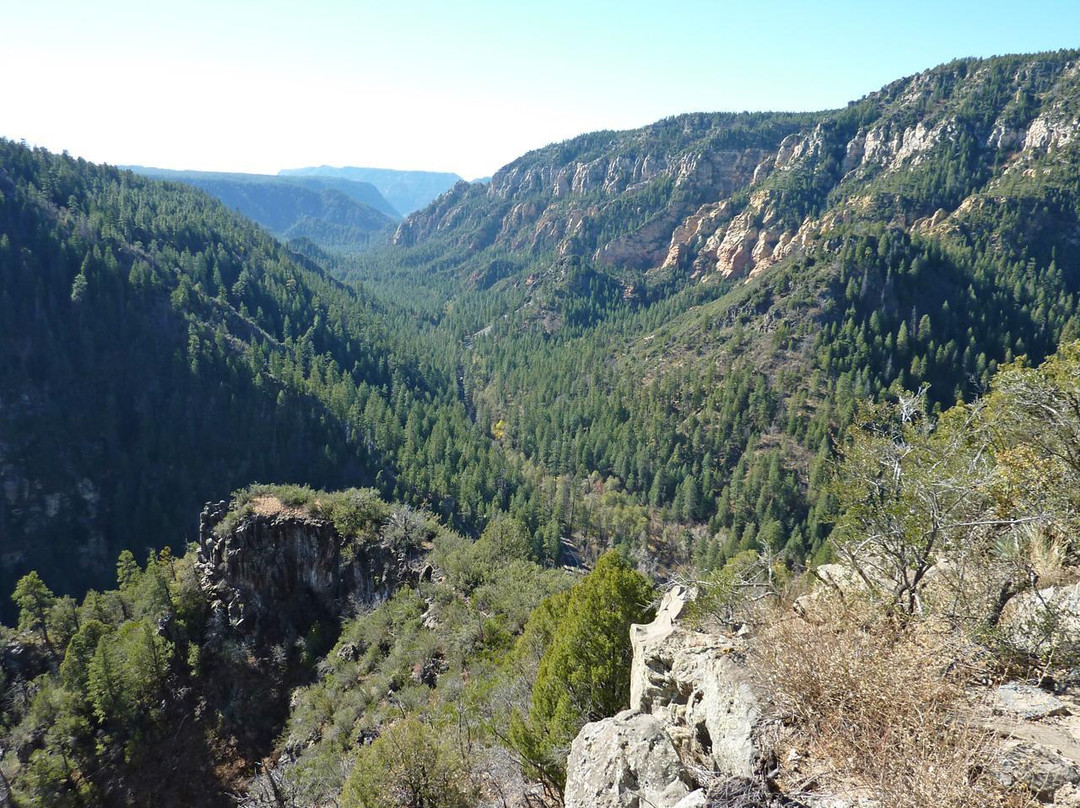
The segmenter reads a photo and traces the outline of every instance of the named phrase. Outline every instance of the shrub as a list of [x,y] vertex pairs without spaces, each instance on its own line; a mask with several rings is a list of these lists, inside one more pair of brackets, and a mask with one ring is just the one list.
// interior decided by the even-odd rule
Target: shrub
[[511,741],[533,771],[549,787],[562,787],[565,776],[565,761],[571,741],[585,723],[613,715],[629,705],[629,677],[632,654],[629,639],[629,625],[650,620],[649,605],[654,593],[651,584],[613,550],[600,558],[592,572],[567,593],[558,593],[545,601],[528,623],[518,653],[531,654],[544,647],[532,692],[528,722],[516,720],[511,729]]
[[698,596],[688,604],[688,618],[697,623],[715,622],[723,625],[734,625],[751,619],[762,603],[769,601],[790,583],[791,574],[783,563],[777,557],[768,554],[762,555],[753,550],[744,550],[728,560],[724,566],[708,573],[705,578],[697,582]]
[[387,728],[380,737],[360,750],[353,769],[342,793],[341,805],[345,808],[464,808],[472,804],[474,792],[466,767],[458,754],[446,743],[437,730],[415,717],[408,717]]

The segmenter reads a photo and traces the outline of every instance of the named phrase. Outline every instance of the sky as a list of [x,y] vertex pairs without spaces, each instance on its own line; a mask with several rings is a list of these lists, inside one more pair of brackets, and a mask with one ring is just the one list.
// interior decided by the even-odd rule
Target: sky
[[589,131],[638,127],[674,114],[697,111],[814,110],[839,107],[892,81],[955,58],[1080,47],[1080,4],[1076,0],[855,2],[819,0],[608,1],[420,0],[93,0],[0,0],[0,135],[102,163],[275,174],[278,169],[327,164],[455,172],[468,179],[486,176],[527,151]]

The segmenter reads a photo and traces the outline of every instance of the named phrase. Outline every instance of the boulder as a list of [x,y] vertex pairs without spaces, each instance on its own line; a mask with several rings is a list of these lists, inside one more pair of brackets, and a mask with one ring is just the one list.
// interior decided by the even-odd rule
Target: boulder
[[626,710],[613,717],[586,725],[572,743],[568,764],[564,799],[566,808],[673,808],[691,793],[691,780],[661,723],[653,716],[633,710]]
[[830,610],[829,604],[838,598],[842,602],[863,598],[869,595],[868,579],[862,576],[868,573],[865,569],[862,575],[853,567],[845,563],[822,564],[811,572],[807,579],[815,584],[807,593],[797,598],[793,604],[793,610],[801,617],[811,622],[819,622],[827,617]]
[[861,595],[867,590],[866,579],[849,565],[837,563],[819,565],[813,572],[814,576],[820,581],[846,597]]
[[1067,705],[1059,699],[1036,687],[1019,683],[1008,683],[997,688],[995,696],[994,711],[1028,720],[1037,720],[1050,717],[1068,715],[1069,711]]
[[677,803],[673,808],[706,808],[708,805],[708,798],[704,789],[697,789],[686,796]]
[[1080,583],[1067,586],[1048,587],[1040,590],[1024,592],[1012,598],[1003,609],[999,625],[1002,637],[1017,649],[1025,653],[1036,655],[1048,653],[1051,649],[1080,651]]
[[1050,801],[1064,786],[1080,784],[1080,768],[1073,762],[1047,747],[1030,742],[1018,742],[1007,748],[997,762],[993,772],[995,779],[1006,788],[1025,788],[1041,801]]

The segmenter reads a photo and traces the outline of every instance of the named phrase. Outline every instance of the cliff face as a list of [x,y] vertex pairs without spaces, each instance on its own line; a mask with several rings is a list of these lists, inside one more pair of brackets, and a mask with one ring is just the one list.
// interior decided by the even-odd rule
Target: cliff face
[[298,508],[289,508],[272,496],[257,497],[253,509],[222,535],[215,529],[227,515],[226,503],[209,504],[203,511],[200,528],[198,569],[202,586],[210,598],[211,626],[217,632],[230,632],[272,643],[292,640],[305,635],[317,624],[338,619],[350,608],[377,603],[390,597],[400,586],[417,582],[422,572],[419,541],[394,541],[384,538],[363,540],[342,536],[330,520]]
[[498,171],[487,186],[460,184],[399,226],[394,243],[407,246],[433,240],[473,251],[493,248],[533,257],[575,255],[629,278],[651,270],[677,270],[695,279],[749,277],[822,240],[841,223],[876,220],[920,230],[962,231],[973,210],[1027,194],[1021,186],[1036,178],[1053,186],[1080,129],[1080,63],[1075,52],[981,60],[962,60],[895,82],[841,110],[812,114],[685,115],[629,132],[597,132],[527,154]]
[[[490,247],[533,254],[549,251],[592,258],[602,266],[643,270],[661,265],[668,251],[672,233],[706,201],[726,198],[752,183],[762,164],[770,161],[783,140],[803,123],[801,116],[782,116],[755,124],[736,123],[733,130],[731,115],[692,115],[673,119],[630,133],[596,133],[526,155],[498,171],[486,186],[460,183],[426,209],[416,213],[399,227],[394,242],[406,246],[445,237],[453,244],[477,251]],[[733,148],[738,139],[748,145]]]

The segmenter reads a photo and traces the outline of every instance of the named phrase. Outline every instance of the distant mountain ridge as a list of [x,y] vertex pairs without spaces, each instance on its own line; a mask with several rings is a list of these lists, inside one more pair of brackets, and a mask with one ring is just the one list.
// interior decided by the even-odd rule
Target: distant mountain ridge
[[150,178],[180,182],[197,187],[265,227],[277,236],[286,240],[305,238],[323,248],[364,248],[375,238],[391,229],[401,217],[371,183],[332,177],[285,177],[270,175],[172,170],[128,165],[129,170]]
[[1069,181],[1067,162],[1077,144],[1080,68],[1075,51],[953,62],[895,82],[839,110],[816,113],[707,113],[679,115],[635,130],[593,132],[527,153],[499,170],[488,184],[464,185],[401,225],[395,241],[404,246],[436,240],[472,250],[469,263],[484,264],[477,251],[492,249],[533,256],[574,256],[629,283],[642,281],[642,273],[672,273],[689,280],[746,278],[821,243],[847,224],[890,221],[908,232],[946,235],[964,231],[967,222],[1012,200],[1034,198]]
[[279,177],[306,177],[335,178],[370,183],[389,201],[401,216],[406,216],[425,207],[433,200],[463,180],[458,174],[445,172],[411,171],[362,167],[336,167],[324,166],[280,170]]

